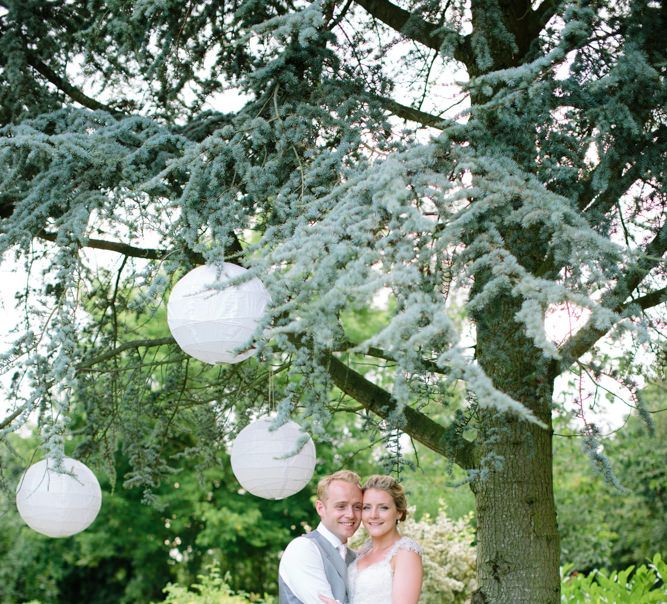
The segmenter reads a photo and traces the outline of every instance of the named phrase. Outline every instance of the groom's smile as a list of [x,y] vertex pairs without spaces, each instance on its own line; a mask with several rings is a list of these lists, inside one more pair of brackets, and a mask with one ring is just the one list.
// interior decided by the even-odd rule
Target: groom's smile
[[328,485],[326,500],[317,500],[316,509],[325,527],[340,539],[343,544],[355,533],[361,521],[362,493],[357,486],[345,481],[335,480]]

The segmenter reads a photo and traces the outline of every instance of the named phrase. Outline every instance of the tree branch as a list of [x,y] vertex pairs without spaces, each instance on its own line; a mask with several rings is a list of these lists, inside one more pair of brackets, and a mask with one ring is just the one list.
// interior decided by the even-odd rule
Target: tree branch
[[[379,347],[375,347],[371,346],[364,350],[364,352],[360,354],[374,358],[382,359],[390,362],[397,363],[396,359]],[[421,359],[422,368],[429,372],[439,374],[445,374],[445,371],[435,363],[429,360]],[[336,352],[345,352],[358,345],[348,340],[345,340],[335,346]]]
[[[584,182],[585,187],[578,199],[578,207],[588,215],[591,221],[590,215],[603,216],[608,210],[614,206],[635,181],[645,176],[646,170],[641,158],[645,148],[649,146],[654,148],[658,145],[664,146],[664,141],[667,134],[667,127],[661,126],[647,133],[641,141],[635,143],[629,148],[624,148],[624,153],[612,160],[607,157],[597,165]],[[606,189],[600,193],[593,189],[592,183],[596,180],[598,172],[611,175],[620,175],[615,179],[611,179]],[[630,168],[625,169],[629,164]]]
[[559,2],[556,0],[544,0],[532,13],[532,17],[536,23],[540,24],[540,29],[546,25],[551,18],[555,15]]
[[331,2],[331,15],[328,22],[325,25],[327,30],[331,31],[340,24],[347,14],[352,4],[353,0],[347,0],[346,4],[342,9],[339,15],[338,14],[334,20],[333,15],[333,9],[336,2]]
[[[667,249],[667,223],[665,223],[646,248],[640,260],[626,271],[625,276],[619,280],[614,288],[607,294],[603,296],[604,301],[603,305],[616,313],[622,313],[634,304],[638,304],[641,309],[643,303],[648,308],[657,296],[660,304],[660,296],[664,296],[664,288],[635,300],[625,301],[652,269],[660,263]],[[602,328],[596,327],[592,319],[575,334],[560,346],[561,361],[555,367],[557,374],[561,373],[579,358],[593,347],[596,342],[608,332],[609,328]]]
[[25,411],[25,404],[17,409],[12,413],[0,422],[0,430],[2,430],[9,426],[19,415]]
[[376,95],[372,96],[376,100],[389,111],[397,116],[407,120],[419,123],[426,127],[430,127],[442,130],[447,126],[452,123],[451,120],[445,119],[402,104],[388,98]]
[[[175,344],[174,338],[170,336],[165,338],[136,340],[125,343],[113,349],[81,363],[76,367],[77,371],[87,371],[96,364],[108,360],[129,349],[144,347],[154,347]],[[26,410],[26,405],[23,405],[6,417],[0,423],[0,430],[7,428],[14,420]]]
[[609,304],[616,302],[617,305],[623,303],[628,296],[633,292],[653,268],[660,264],[663,256],[667,250],[667,222],[665,222],[652,240],[646,247],[641,257],[633,267],[629,268],[624,279],[618,283],[609,299]]
[[[460,438],[453,442],[453,436],[444,427],[425,415],[409,406],[405,406],[401,413],[404,422],[400,429],[435,452],[453,459],[458,465],[465,469],[474,468],[476,464],[474,445]],[[358,373],[350,368],[332,355],[328,355],[324,363],[335,385],[344,393],[360,403],[365,408],[383,418],[387,418],[396,409],[396,402],[387,391],[374,384]]]
[[[401,430],[436,452],[454,459],[457,464],[466,469],[475,467],[474,446],[460,437],[454,444],[452,436],[447,429],[420,412],[407,406],[402,411],[404,423]],[[388,392],[368,380],[332,355],[328,355],[324,361],[334,383],[340,390],[358,402],[365,408],[383,418],[387,418],[395,408],[396,402]],[[156,339],[133,340],[83,362],[77,366],[77,371],[85,371],[102,362],[109,360],[127,350],[143,347],[156,347],[175,344],[174,338],[169,336]]]
[[387,25],[408,38],[424,45],[439,52],[445,40],[445,33],[447,38],[455,40],[454,58],[465,63],[468,59],[467,40],[451,29],[446,31],[440,26],[425,20],[415,14],[403,9],[387,0],[354,0],[357,4],[363,7],[367,12]]
[[[89,238],[81,246],[96,249],[111,251],[127,256],[155,260],[162,260],[174,251],[152,248],[142,248],[118,242]],[[205,260],[203,255],[194,251],[188,250],[187,254],[189,258],[194,264],[199,265],[205,264]],[[239,256],[244,252],[238,240],[235,236],[234,241],[228,255],[231,257]],[[54,242],[57,241],[57,234],[44,231],[42,231],[36,235],[42,239]]]
[[[621,197],[640,176],[639,164],[634,164],[622,174],[623,163],[619,163],[616,167],[601,163],[592,171],[584,182],[584,188],[578,198],[577,203],[579,209],[586,217],[591,224],[596,225],[605,219],[607,212],[616,205]],[[532,274],[539,277],[549,275],[554,278],[563,267],[564,261],[556,263],[552,254],[550,252],[543,262]],[[618,178],[610,182],[605,190],[599,193],[593,189],[592,183],[599,171],[607,171],[613,174],[621,174]]]
[[114,115],[123,115],[120,111],[102,103],[88,96],[59,76],[38,58],[34,52],[26,50],[26,55],[28,59],[28,63],[39,73],[50,82],[76,102],[92,110],[100,110],[105,111]]
[[[169,250],[165,250],[152,248],[142,248],[118,242],[89,238],[81,246],[96,249],[111,251],[127,256],[146,259],[161,260],[171,253]],[[39,238],[53,242],[57,241],[57,234],[44,231],[37,234]],[[193,256],[198,262],[198,264],[203,264],[204,260],[202,256],[193,252]]]
[[77,371],[84,371],[99,363],[109,360],[127,350],[139,348],[157,347],[165,345],[171,345],[176,343],[173,337],[168,336],[163,338],[153,339],[149,339],[135,340],[124,343],[106,352],[96,356],[88,360],[84,361],[77,366]]
[[[611,166],[607,163],[600,163],[591,173],[585,184],[585,188],[578,198],[578,208],[586,214],[591,222],[596,223],[591,215],[604,216],[618,201],[622,196],[641,175],[638,164],[634,164],[623,173],[623,162],[619,161],[616,165]],[[599,193],[593,189],[592,182],[596,179],[598,172],[606,172],[612,174],[620,174],[618,178],[612,180],[604,191]]]
[[642,310],[646,310],[662,303],[667,302],[667,286],[654,291],[634,299],[625,306],[628,307],[634,305],[638,305]]
[[527,55],[530,51],[532,46],[539,38],[540,34],[562,4],[561,0],[544,0],[536,10],[531,7],[535,3],[531,0],[523,0],[521,3],[514,0],[504,0],[500,2],[506,14],[511,16],[512,31],[516,37],[522,57]]

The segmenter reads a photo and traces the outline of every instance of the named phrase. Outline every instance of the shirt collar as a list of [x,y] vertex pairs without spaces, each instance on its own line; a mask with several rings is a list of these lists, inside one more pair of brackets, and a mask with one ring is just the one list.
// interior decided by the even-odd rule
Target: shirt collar
[[342,544],[342,542],[339,537],[338,537],[327,528],[324,524],[320,522],[316,530],[323,535],[332,546],[336,549]]

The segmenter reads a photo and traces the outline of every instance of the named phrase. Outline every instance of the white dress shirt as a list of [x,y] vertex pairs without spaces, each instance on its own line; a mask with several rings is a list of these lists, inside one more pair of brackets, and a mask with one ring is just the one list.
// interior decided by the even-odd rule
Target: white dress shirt
[[[333,599],[331,588],[326,578],[321,552],[313,540],[302,537],[296,537],[287,547],[282,555],[279,567],[279,575],[295,596],[304,604],[322,604],[320,594]],[[324,526],[321,522],[316,529],[338,552],[342,541]]]

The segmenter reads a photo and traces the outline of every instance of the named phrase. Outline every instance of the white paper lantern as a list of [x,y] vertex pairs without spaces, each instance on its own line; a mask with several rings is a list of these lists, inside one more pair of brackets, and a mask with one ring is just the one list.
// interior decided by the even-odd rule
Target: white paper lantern
[[255,278],[236,286],[220,289],[212,287],[243,275],[248,270],[231,263],[224,263],[221,269],[208,265],[198,267],[189,272],[176,283],[168,301],[167,318],[170,331],[183,351],[196,359],[209,363],[237,363],[253,355],[254,349],[237,354],[233,352],[248,342],[265,310],[270,298],[268,293],[259,279]]
[[66,456],[63,460],[63,469],[68,473],[61,473],[54,470],[55,464],[54,459],[46,459],[32,465],[23,475],[17,487],[16,502],[19,514],[30,528],[49,537],[67,537],[85,530],[95,519],[101,507],[102,496],[99,482],[91,470],[84,464]]
[[[283,499],[299,491],[311,480],[316,462],[315,446],[311,438],[301,430],[300,426],[291,420],[275,430],[269,430],[274,418],[269,417],[258,420],[247,426],[239,433],[232,446],[231,459],[232,470],[241,485],[252,494],[268,499]],[[305,435],[308,439],[301,449],[295,454],[288,457],[284,456],[293,453]]]

